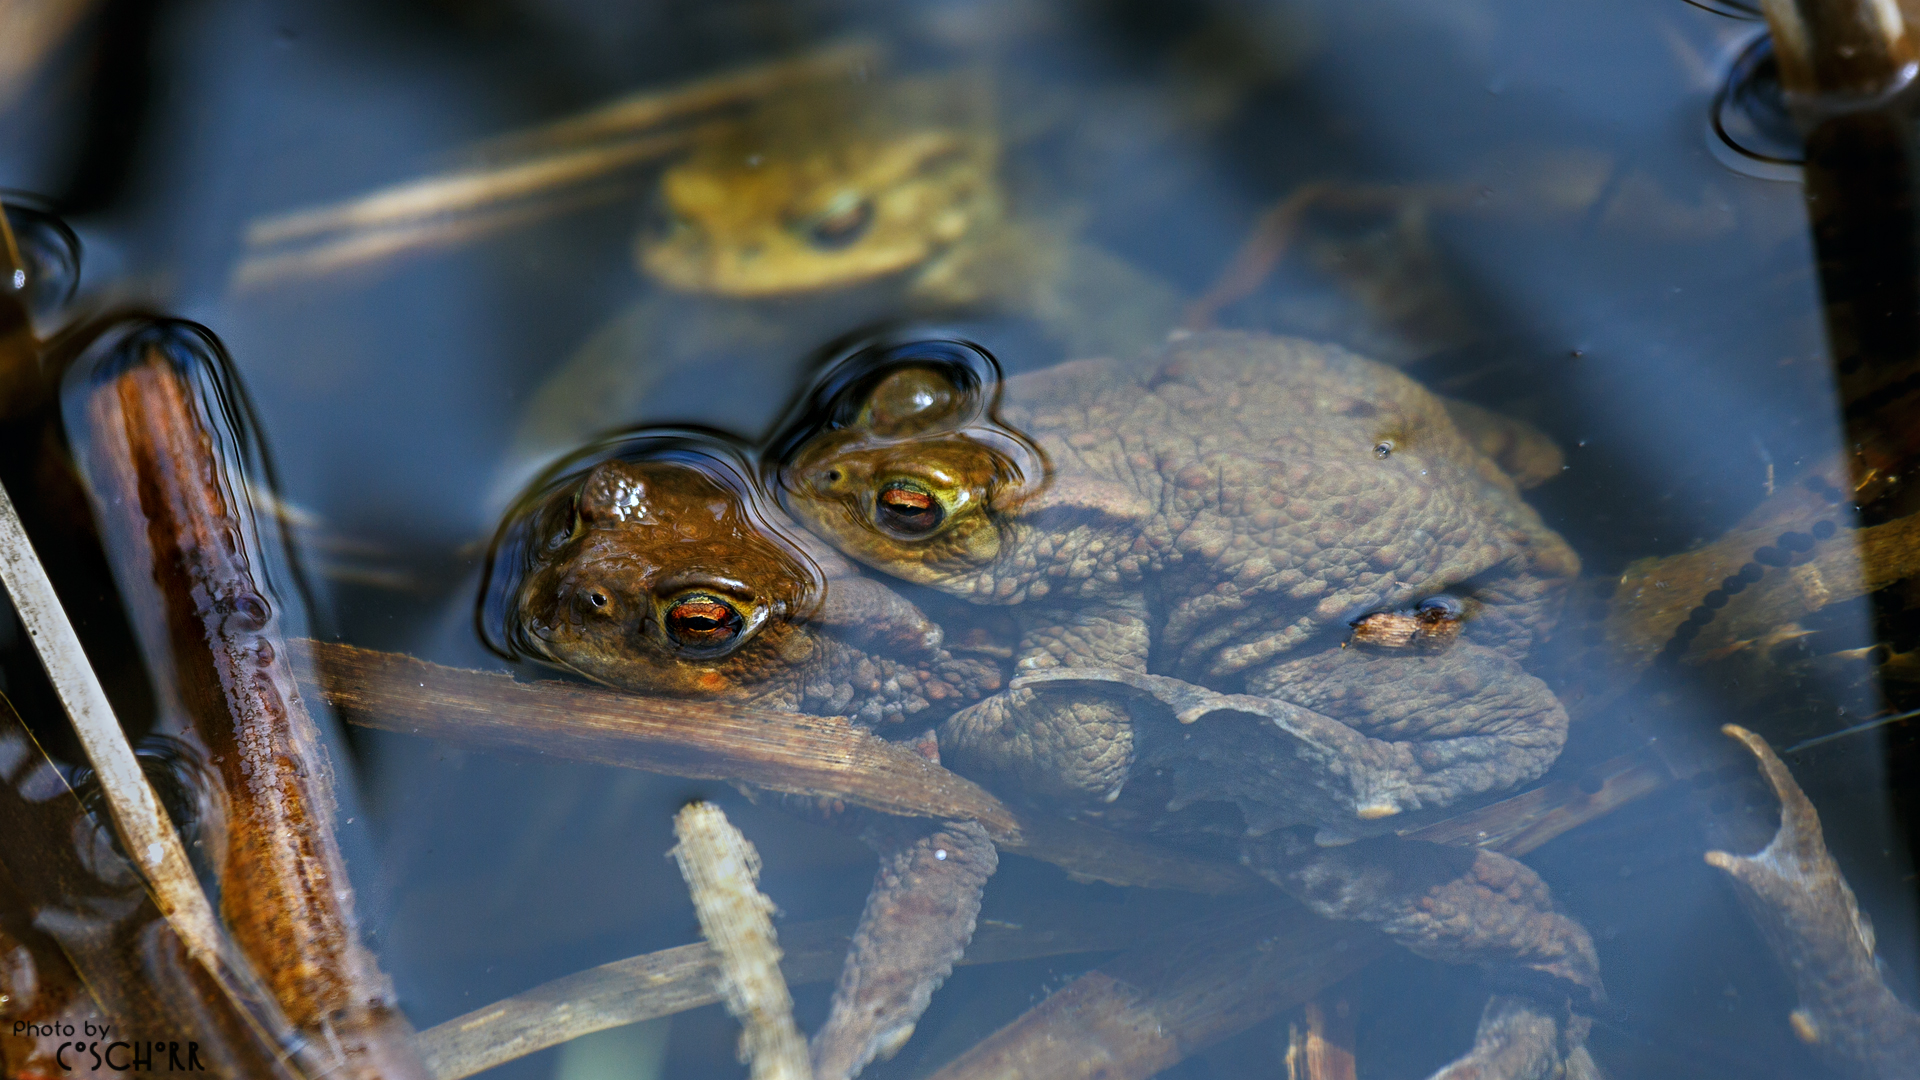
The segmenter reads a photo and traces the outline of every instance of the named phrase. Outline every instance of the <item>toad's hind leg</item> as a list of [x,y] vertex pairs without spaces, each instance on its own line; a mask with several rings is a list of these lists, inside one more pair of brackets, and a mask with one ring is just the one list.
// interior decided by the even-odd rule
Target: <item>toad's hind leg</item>
[[965,949],[973,933],[985,883],[997,867],[997,851],[979,824],[900,819],[874,815],[862,830],[861,838],[879,853],[880,866],[841,973],[826,1022],[811,1042],[815,1080],[849,1080],[876,1058],[888,1059],[906,1042],[931,999]]
[[1472,1050],[1436,1075],[1435,1080],[1568,1080],[1598,1075],[1583,1046],[1589,1022],[1580,1011],[1605,998],[1590,937],[1579,924],[1554,908],[1548,887],[1529,867],[1496,852],[1383,837],[1334,848],[1314,848],[1292,837],[1277,837],[1247,851],[1251,867],[1324,917],[1371,923],[1420,956],[1447,962],[1478,964],[1508,988],[1488,1002]]

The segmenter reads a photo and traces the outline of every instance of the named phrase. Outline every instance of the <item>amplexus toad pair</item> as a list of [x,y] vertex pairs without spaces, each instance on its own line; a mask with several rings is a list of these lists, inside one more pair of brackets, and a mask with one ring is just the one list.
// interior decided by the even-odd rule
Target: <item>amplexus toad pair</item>
[[[1368,921],[1422,956],[1487,967],[1508,987],[1487,1003],[1473,1047],[1440,1076],[1526,1078],[1591,1075],[1584,1011],[1602,995],[1592,943],[1528,867],[1495,853],[1402,840],[1408,824],[1506,793],[1541,776],[1563,747],[1567,714],[1521,661],[1547,635],[1578,560],[1452,422],[1444,402],[1401,374],[1338,349],[1290,339],[1221,333],[1185,337],[1145,362],[1081,361],[1007,379],[979,352],[951,341],[872,347],[827,370],[788,427],[753,457],[684,436],[637,440],[557,472],[506,530],[496,556],[493,622],[515,651],[633,692],[721,696],[783,709],[852,716],[891,737],[936,737],[940,761],[1010,800],[1231,852],[1324,917]],[[968,940],[995,852],[977,825],[873,818],[863,830],[884,861],[826,1024],[813,1043],[818,1077],[843,1078],[898,1048]]]

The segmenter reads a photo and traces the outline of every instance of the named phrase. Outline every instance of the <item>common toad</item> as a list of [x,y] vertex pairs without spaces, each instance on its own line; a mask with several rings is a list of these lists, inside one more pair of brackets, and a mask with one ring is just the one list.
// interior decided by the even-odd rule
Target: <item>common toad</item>
[[[996,658],[955,654],[945,646],[942,629],[881,583],[862,578],[844,560],[777,522],[763,508],[741,457],[720,446],[660,436],[627,442],[625,457],[601,451],[540,485],[497,542],[484,622],[502,650],[559,666],[627,691],[728,699],[767,708],[847,715],[883,730],[916,730],[1002,686]],[[875,1056],[888,1056],[901,1045],[971,937],[984,885],[998,864],[994,845],[977,823],[896,819],[854,814],[861,837],[880,855],[880,866],[827,1019],[812,1043],[816,1077],[849,1078]],[[789,809],[815,810],[788,799]]]
[[[791,360],[850,333],[903,319],[1001,315],[1029,320],[1069,355],[1133,354],[1153,346],[1179,320],[1180,298],[1170,285],[1073,235],[1071,209],[1016,213],[1006,180],[992,84],[976,72],[816,87],[763,103],[724,132],[665,169],[635,254],[648,277],[663,286],[605,326],[537,391],[519,437],[521,456],[569,446],[617,424],[662,418],[647,411],[685,379],[698,379],[703,392],[675,405],[675,417],[753,429],[752,408],[777,408],[780,396],[766,391],[791,379]],[[699,413],[703,401],[723,410]]]
[[[1557,700],[1517,662],[1547,633],[1579,561],[1447,416],[1446,404],[1401,374],[1336,348],[1248,334],[1189,336],[1152,362],[1082,361],[1002,381],[986,357],[953,343],[875,349],[826,374],[807,410],[778,441],[780,495],[797,518],[841,550],[885,572],[1014,614],[1020,638],[1012,687],[953,715],[939,731],[948,763],[1009,793],[1164,831],[1237,833],[1249,864],[1326,916],[1371,921],[1422,955],[1501,968],[1550,987],[1543,995],[1496,998],[1483,1019],[1478,1044],[1450,1075],[1550,1075],[1585,1066],[1584,1022],[1566,1006],[1602,992],[1588,935],[1553,907],[1545,885],[1523,864],[1491,852],[1444,852],[1383,833],[1414,815],[1511,789],[1539,777],[1561,751],[1568,719]],[[1152,799],[1116,800],[1137,779]],[[1382,622],[1411,621],[1399,640]]]

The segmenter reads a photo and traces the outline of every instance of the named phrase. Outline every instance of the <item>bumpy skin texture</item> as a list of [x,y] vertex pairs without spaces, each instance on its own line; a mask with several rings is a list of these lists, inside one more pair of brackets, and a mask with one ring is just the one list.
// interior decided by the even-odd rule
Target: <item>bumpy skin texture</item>
[[1440,1073],[1434,1080],[1537,1080],[1598,1075],[1583,1047],[1590,1021],[1561,1007],[1543,1007],[1542,1000],[1568,997],[1596,1001],[1604,998],[1591,939],[1581,926],[1555,909],[1546,885],[1530,868],[1500,853],[1384,837],[1332,849],[1314,849],[1296,842],[1249,845],[1248,865],[1325,917],[1370,922],[1417,954],[1450,963],[1477,963],[1500,973],[1517,973],[1538,983],[1526,995],[1495,995],[1484,1013],[1473,1050]]
[[[1021,630],[1011,689],[959,712],[940,729],[948,762],[1044,800],[1117,799],[1128,778],[1150,769],[1149,806],[1122,801],[1109,814],[1165,831],[1227,829],[1251,839],[1246,856],[1270,879],[1326,916],[1372,922],[1422,955],[1513,971],[1555,1006],[1501,997],[1488,1007],[1476,1047],[1445,1075],[1519,1078],[1581,1075],[1585,1024],[1564,1003],[1601,995],[1592,943],[1526,867],[1496,854],[1380,838],[1316,849],[1287,827],[1318,826],[1325,841],[1351,841],[1410,811],[1432,810],[1535,780],[1561,751],[1568,720],[1550,691],[1515,662],[1550,631],[1562,591],[1579,570],[1576,556],[1519,498],[1514,483],[1455,427],[1443,402],[1396,372],[1329,347],[1249,335],[1212,333],[1178,342],[1149,367],[1091,360],[1005,381],[997,413],[927,368],[882,375],[852,421],[807,439],[782,470],[782,493],[794,515],[841,550],[882,570],[982,604],[1008,606]],[[1444,604],[1445,618],[1422,624],[1421,602]]]
[[[849,716],[871,726],[893,724],[911,717],[937,717],[1000,686],[998,664],[946,650],[941,628],[892,590],[858,575],[829,551],[801,552],[776,537],[743,496],[697,470],[669,464],[636,464],[616,460],[600,464],[580,485],[572,534],[543,553],[521,586],[515,618],[544,659],[622,689],[730,699],[767,708]],[[693,619],[709,613],[702,600],[724,605],[738,622],[738,639],[714,643],[674,635],[676,605],[691,601]]]
[[[538,551],[515,596],[519,637],[548,661],[626,690],[734,700],[766,708],[849,715],[870,726],[930,723],[1003,684],[997,660],[949,651],[940,628],[913,605],[828,552],[796,548],[756,512],[751,492],[736,491],[716,476],[676,463],[611,461],[596,466],[570,494],[574,513]],[[816,1078],[842,1080],[899,1047],[971,938],[984,884],[998,862],[992,842],[977,824],[921,822],[857,814],[863,839],[878,852],[881,863],[826,1023],[815,1038]],[[922,752],[937,753],[930,738]]]
[[[1516,656],[1545,634],[1578,560],[1520,499],[1511,481],[1456,430],[1442,401],[1398,373],[1341,351],[1294,340],[1209,333],[1177,343],[1152,365],[1086,360],[1005,381],[997,419],[928,385],[938,375],[909,369],[880,384],[859,420],[810,439],[782,471],[782,492],[795,515],[839,549],[882,570],[983,604],[1015,605],[1023,637],[1016,668],[1131,668],[1203,683],[1250,677],[1297,651],[1333,644],[1353,618],[1446,592],[1462,598],[1468,640]],[[1125,708],[1016,689],[952,721],[942,749],[969,768],[1015,776],[1050,795],[1109,797],[1125,782],[1135,739]],[[933,500],[938,524],[920,535],[886,503],[898,491]],[[1546,766],[1537,746],[1524,745],[1497,774],[1528,780]],[[1496,704],[1486,713],[1499,745],[1511,743],[1516,720]],[[1565,715],[1552,708],[1538,717],[1555,749]],[[1473,726],[1471,705],[1455,727]]]
[[941,823],[874,817],[862,831],[862,838],[881,855],[880,869],[833,998],[833,1014],[846,1020],[828,1024],[812,1041],[815,1077],[856,1076],[873,1058],[890,1059],[909,1037],[934,992],[963,953],[975,927],[984,885],[997,867],[997,851],[978,823]]

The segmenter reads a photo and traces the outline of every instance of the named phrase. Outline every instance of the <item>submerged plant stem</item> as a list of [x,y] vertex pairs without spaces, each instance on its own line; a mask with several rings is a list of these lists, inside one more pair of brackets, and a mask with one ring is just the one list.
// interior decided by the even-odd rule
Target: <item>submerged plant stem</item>
[[218,970],[223,961],[223,935],[211,905],[196,878],[178,834],[164,812],[120,726],[4,488],[0,486],[0,584],[4,584],[92,765],[121,841],[151,885],[157,903],[196,961]]
[[702,932],[718,955],[718,985],[728,1011],[742,1022],[741,1058],[749,1064],[753,1080],[811,1080],[806,1043],[793,1019],[791,998],[779,968],[780,952],[771,922],[774,904],[756,888],[761,865],[757,851],[714,804],[695,801],[675,816],[674,827],[678,843],[672,852],[691,893]]
[[[697,943],[623,959],[554,980],[420,1032],[415,1041],[435,1080],[456,1080],[595,1031],[669,1015],[719,1002],[718,957],[709,944]],[[1135,941],[1161,916],[1157,911],[1140,916],[1110,910],[1061,912],[1023,919],[1019,926],[989,924],[978,929],[959,965],[968,966],[1119,949]],[[839,919],[782,926],[781,970],[789,986],[828,981],[841,971],[853,926]]]
[[425,1077],[390,987],[359,938],[344,858],[335,839],[333,773],[318,727],[298,692],[281,631],[290,601],[268,581],[269,554],[242,492],[247,490],[233,401],[208,402],[226,376],[217,342],[189,323],[140,323],[106,345],[69,402],[68,427],[84,438],[80,462],[122,591],[164,704],[206,748],[222,789],[221,915],[239,946],[306,1042],[300,1054],[311,1070],[359,1080]]
[[836,800],[888,814],[981,822],[1000,849],[1054,862],[1076,876],[1121,885],[1228,894],[1258,888],[1258,879],[1237,865],[1202,858],[1092,826],[1043,815],[1019,815],[977,785],[843,719],[747,708],[720,701],[691,701],[638,695],[556,680],[520,682],[508,675],[435,665],[412,657],[334,643],[296,641],[296,670],[306,691],[325,700],[349,723],[476,746],[519,750],[696,779],[724,780],[789,794]]

